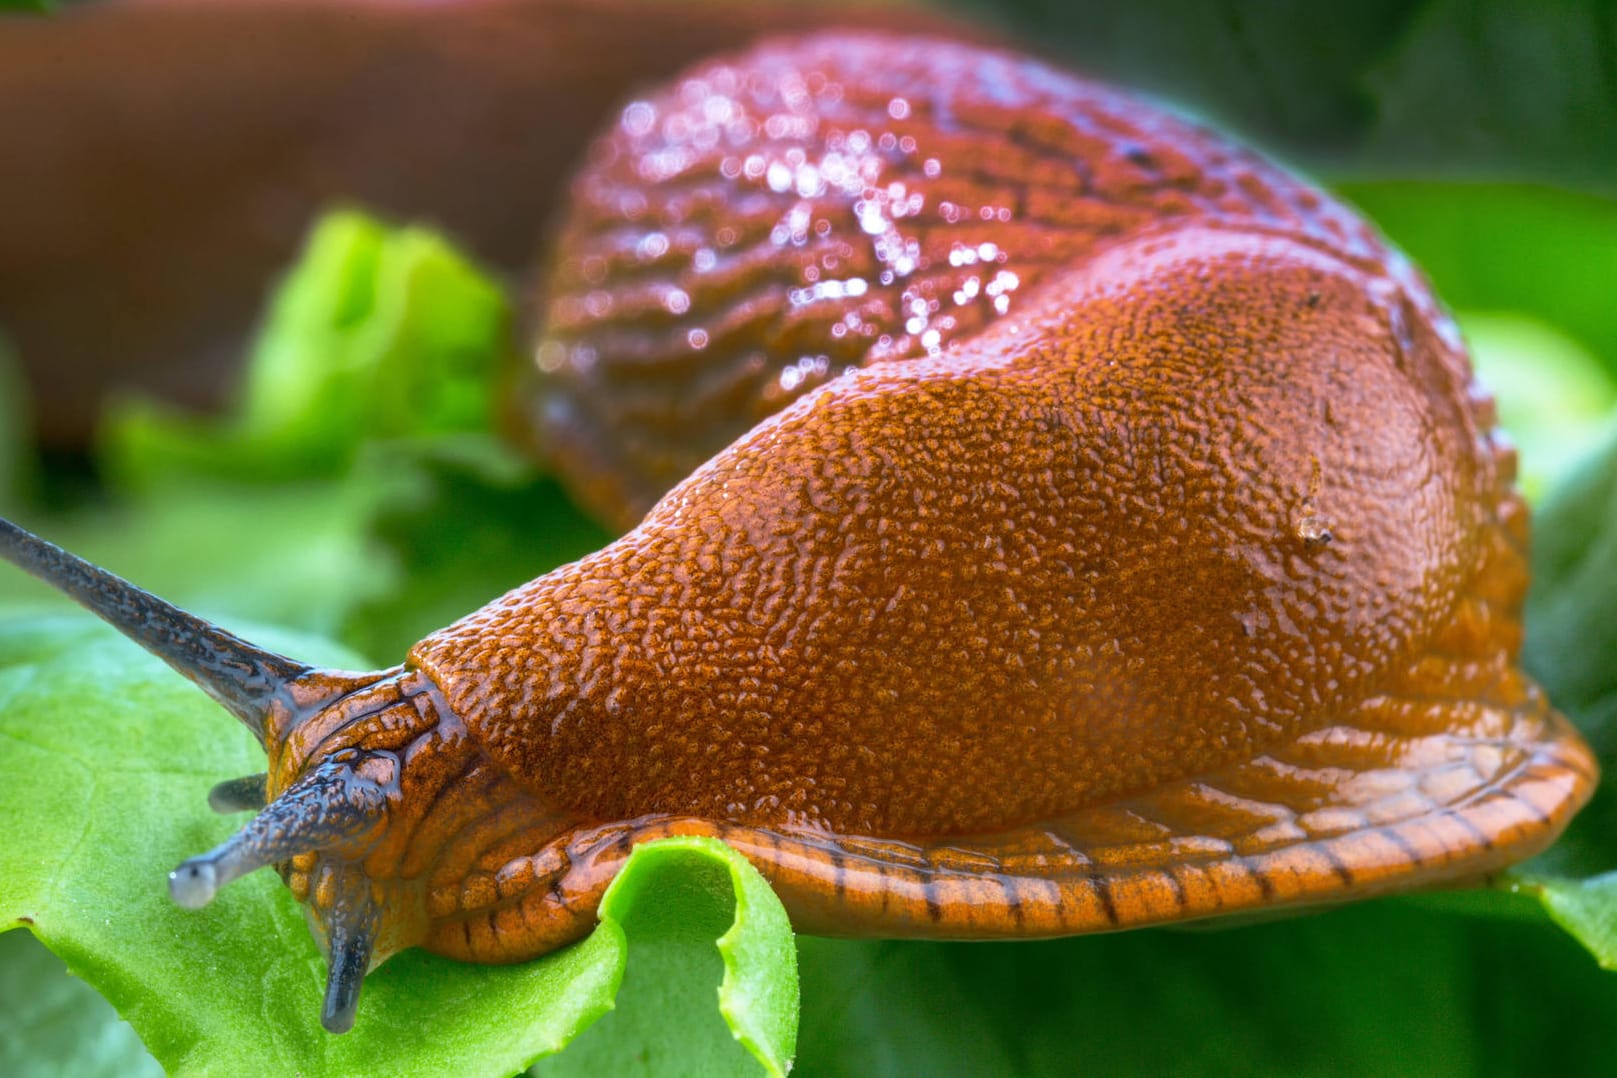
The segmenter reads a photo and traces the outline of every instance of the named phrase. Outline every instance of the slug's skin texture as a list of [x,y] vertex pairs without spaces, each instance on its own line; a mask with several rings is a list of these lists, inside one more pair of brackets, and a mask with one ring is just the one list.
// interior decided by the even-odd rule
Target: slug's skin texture
[[[412,944],[479,962],[521,961],[586,934],[605,886],[635,843],[673,834],[715,835],[737,846],[771,881],[800,929],[831,934],[1010,938],[1094,931],[1479,879],[1548,845],[1592,791],[1597,768],[1586,746],[1517,666],[1528,520],[1489,397],[1475,385],[1459,338],[1415,272],[1348,211],[1247,153],[1129,98],[1010,56],[942,42],[834,35],[763,47],[628,106],[582,172],[552,281],[533,412],[582,498],[635,528],[600,552],[525,585],[417,644],[402,667],[364,677],[309,671],[260,655],[252,668],[288,670],[262,721],[271,803],[235,841],[178,869],[175,896],[189,903],[256,864],[279,863],[332,955],[327,1028],[345,1028],[365,965]],[[15,561],[69,559],[28,545]]]
[[1384,286],[1395,286],[1458,351],[1458,340],[1406,263],[1353,214],[1244,148],[1120,92],[1005,53],[926,39],[831,35],[774,44],[699,68],[664,92],[632,102],[586,157],[550,268],[529,425],[578,497],[603,517],[630,528],[674,484],[763,418],[854,365],[937,353],[1026,302],[1037,284],[1130,237],[1199,223],[1285,236],[1367,269]]
[[[753,430],[678,486],[622,541],[523,587],[420,644],[410,655],[487,752],[530,789],[589,823],[540,858],[575,890],[597,894],[630,841],[664,833],[718,833],[760,862],[801,927],[839,934],[1036,935],[1101,929],[1293,901],[1330,900],[1488,873],[1541,847],[1588,793],[1595,766],[1579,740],[1514,665],[1525,517],[1461,356],[1364,271],[1286,237],[1193,226],[1120,244],[1051,282],[1021,311],[944,356],[878,364],[846,374]],[[493,902],[470,903],[465,955],[487,959],[551,913],[543,870],[489,857]]]

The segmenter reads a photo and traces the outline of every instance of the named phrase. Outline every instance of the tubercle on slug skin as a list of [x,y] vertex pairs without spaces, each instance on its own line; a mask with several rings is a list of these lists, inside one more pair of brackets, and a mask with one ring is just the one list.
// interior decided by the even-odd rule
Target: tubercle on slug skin
[[[1347,212],[1268,165],[1125,97],[1000,54],[937,43],[829,37],[771,46],[698,73],[710,91],[729,71],[757,97],[793,98],[773,149],[820,147],[850,108],[916,117],[909,138],[939,132],[938,180],[1025,167],[1059,194],[1065,176],[1087,201],[1058,228],[1023,230],[994,249],[1026,262],[1026,285],[951,341],[875,342],[831,376],[700,464],[618,542],[513,591],[417,644],[402,667],[367,676],[323,672],[256,650],[7,525],[0,552],[65,588],[256,723],[269,754],[268,805],[234,840],[176,870],[175,897],[201,902],[241,870],[277,862],[329,950],[327,1028],[348,1028],[366,968],[408,945],[487,963],[524,960],[587,932],[603,889],[634,843],[681,833],[726,839],[765,872],[800,929],[841,935],[1051,937],[1474,879],[1543,848],[1591,793],[1597,770],[1588,749],[1516,664],[1527,514],[1456,335],[1415,273]],[[588,286],[570,310],[564,267],[552,342],[596,352],[590,365],[550,369],[557,417],[579,419],[577,385],[624,394],[582,426],[559,423],[587,497],[621,515],[638,507],[662,472],[627,459],[671,430],[710,423],[714,402],[753,408],[694,358],[663,347],[694,329],[647,294],[709,299],[707,357],[864,318],[892,330],[916,274],[973,302],[963,257],[938,272],[965,232],[908,238],[892,213],[875,222],[864,185],[824,204],[762,171],[767,197],[691,124],[639,143],[678,103],[707,108],[688,80],[610,137],[582,181],[577,272]],[[702,237],[790,216],[800,198],[827,244],[754,242],[705,294]],[[847,255],[845,236],[916,265],[858,294],[817,290],[806,269]],[[998,121],[1008,132],[998,161],[965,137]],[[701,160],[734,187],[735,205],[702,194]],[[786,286],[810,291],[796,322],[775,323]],[[612,261],[639,230],[668,246]],[[640,174],[645,189],[623,203],[623,170]],[[229,687],[233,670],[258,680],[245,699]],[[228,783],[215,800],[234,806],[250,783]],[[621,453],[592,439],[610,427],[625,440]],[[643,406],[653,389],[675,394],[661,411]],[[658,379],[691,375],[687,397]]]

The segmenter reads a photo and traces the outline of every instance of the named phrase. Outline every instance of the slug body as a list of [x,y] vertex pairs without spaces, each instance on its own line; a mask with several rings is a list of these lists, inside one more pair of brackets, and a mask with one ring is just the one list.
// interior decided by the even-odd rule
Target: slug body
[[[1102,930],[1478,878],[1547,846],[1591,792],[1596,767],[1585,745],[1516,666],[1527,515],[1455,330],[1413,270],[1350,213],[1255,157],[1126,97],[1013,57],[948,43],[830,36],[767,47],[699,70],[662,96],[630,104],[582,173],[548,287],[552,307],[537,355],[532,418],[582,499],[634,529],[600,552],[529,583],[419,643],[399,669],[366,676],[310,670],[197,624],[121,626],[206,685],[245,669],[250,690],[212,689],[262,736],[269,756],[265,809],[229,844],[176,870],[175,897],[197,903],[244,870],[278,863],[332,956],[327,1027],[346,1028],[364,969],[408,945],[475,961],[522,961],[587,933],[600,895],[633,844],[669,834],[718,835],[768,875],[800,929],[826,933],[984,938]],[[159,602],[11,528],[0,549],[98,608]],[[215,792],[221,808],[258,800],[252,782]]]

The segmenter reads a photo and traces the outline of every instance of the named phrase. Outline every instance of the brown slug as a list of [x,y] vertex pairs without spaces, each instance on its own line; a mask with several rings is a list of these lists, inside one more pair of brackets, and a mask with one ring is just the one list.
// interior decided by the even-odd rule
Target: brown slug
[[365,971],[402,947],[484,962],[520,962],[588,933],[602,892],[634,843],[669,835],[717,835],[757,864],[807,933],[966,938],[1054,936],[1350,898],[1483,877],[1550,844],[1592,790],[1597,766],[1583,742],[1517,666],[1528,514],[1511,485],[1515,465],[1452,324],[1414,270],[1348,210],[1247,152],[1127,96],[1008,54],[939,41],[835,34],[777,43],[700,67],[660,93],[630,104],[588,158],[552,269],[529,417],[581,500],[633,529],[603,550],[524,585],[417,644],[400,667],[363,676],[315,669],[249,645],[6,523],[0,553],[67,592],[198,682],[260,736],[269,772],[215,788],[216,808],[262,808],[238,835],[170,876],[175,900],[197,906],[242,873],[273,863],[309,910],[330,962],[325,1027],[349,1028]]

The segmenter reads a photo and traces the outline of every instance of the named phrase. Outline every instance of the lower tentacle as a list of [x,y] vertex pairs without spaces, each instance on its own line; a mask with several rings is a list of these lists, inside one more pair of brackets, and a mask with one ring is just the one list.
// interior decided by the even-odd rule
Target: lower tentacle
[[320,1022],[329,1033],[345,1033],[353,1026],[363,981],[370,967],[376,944],[379,910],[369,894],[364,877],[355,872],[343,888],[337,902],[315,915],[322,918],[328,964],[328,975]]

